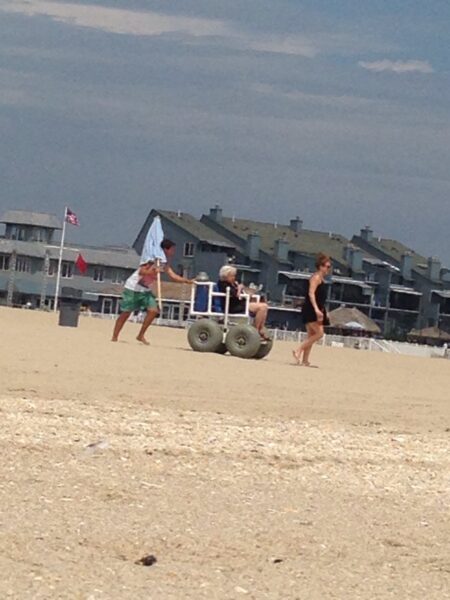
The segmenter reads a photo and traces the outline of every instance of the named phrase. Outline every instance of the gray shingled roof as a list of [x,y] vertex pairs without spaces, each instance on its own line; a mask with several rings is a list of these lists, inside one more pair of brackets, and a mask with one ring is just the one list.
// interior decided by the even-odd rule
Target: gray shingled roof
[[234,219],[223,217],[220,224],[234,234],[240,237],[244,243],[250,233],[257,232],[261,237],[261,249],[267,253],[273,255],[276,241],[281,239],[286,240],[289,244],[289,250],[295,251],[309,255],[315,255],[321,252],[328,254],[333,258],[337,260],[345,263],[344,256],[344,248],[350,241],[340,234],[321,232],[303,229],[298,233],[294,231],[287,225],[274,225],[274,223],[268,223],[251,220],[239,219]]
[[9,210],[4,213],[0,221],[1,223],[10,224],[25,225],[55,229],[61,229],[61,222],[55,215],[28,211],[16,210]]
[[14,251],[16,251],[18,255],[31,257],[38,258],[44,258],[45,255],[46,245],[42,243],[32,242],[28,242],[12,240],[0,238],[0,254],[10,254]]
[[427,266],[427,258],[424,257],[403,244],[396,240],[381,238],[373,238],[370,242],[371,245],[393,258],[396,262],[400,263],[402,259],[402,256],[408,253],[411,255],[414,267],[425,274]]
[[156,209],[155,212],[183,229],[199,240],[214,245],[221,246],[227,248],[235,248],[235,245],[226,238],[191,215],[187,213],[160,210]]
[[[136,269],[139,264],[139,257],[135,250],[131,248],[108,248],[84,246],[70,246],[64,248],[63,259],[74,262],[80,253],[89,265],[95,265],[128,269]],[[58,259],[59,255],[59,246],[53,245],[47,247],[51,258]]]
[[[136,269],[139,264],[139,257],[135,250],[127,247],[123,248],[108,248],[85,246],[68,246],[64,248],[63,256],[63,260],[74,262],[80,253],[89,265],[95,265],[128,269]],[[46,251],[48,251],[50,258],[56,260],[59,258],[59,245],[47,245],[43,243],[35,242],[25,242],[0,238],[0,254],[11,254],[14,250],[19,255],[44,259]]]

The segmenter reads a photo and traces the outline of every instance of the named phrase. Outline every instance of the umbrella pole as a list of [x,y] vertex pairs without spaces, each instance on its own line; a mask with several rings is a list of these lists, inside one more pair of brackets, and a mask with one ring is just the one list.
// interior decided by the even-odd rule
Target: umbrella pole
[[157,259],[157,270],[158,268],[157,277],[157,295],[158,305],[160,314],[160,318],[162,315],[162,302],[161,281],[161,275],[160,270],[159,272],[161,262],[160,259]]

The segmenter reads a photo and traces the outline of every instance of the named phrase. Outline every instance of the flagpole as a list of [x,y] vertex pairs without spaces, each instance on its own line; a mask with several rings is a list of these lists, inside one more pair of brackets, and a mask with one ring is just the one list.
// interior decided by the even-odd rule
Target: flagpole
[[65,207],[64,218],[61,239],[59,256],[57,276],[56,283],[55,295],[54,304],[54,312],[56,313],[58,309],[59,299],[59,294],[61,278],[62,266],[63,254],[65,238],[66,233],[67,217],[67,207]]

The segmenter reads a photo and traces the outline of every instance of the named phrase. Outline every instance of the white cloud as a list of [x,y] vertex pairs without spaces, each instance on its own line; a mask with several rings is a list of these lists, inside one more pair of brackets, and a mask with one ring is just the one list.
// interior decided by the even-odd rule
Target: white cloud
[[395,61],[387,59],[370,62],[362,61],[358,62],[359,66],[367,70],[375,72],[382,72],[387,71],[399,74],[416,72],[426,74],[433,73],[434,71],[431,65],[428,61],[414,60],[409,60],[405,61],[399,60]]
[[149,11],[135,11],[90,5],[63,3],[41,0],[11,0],[3,2],[0,9],[6,12],[23,14],[29,16],[46,16],[56,21],[77,26],[99,29],[113,33],[149,36],[159,35],[167,33],[186,33],[194,36],[215,35],[223,34],[226,29],[225,24],[219,20],[186,17],[182,16],[171,16]]
[[272,85],[264,84],[256,84],[250,87],[254,91],[260,94],[269,95],[294,101],[300,103],[333,107],[345,109],[352,109],[367,108],[371,110],[384,104],[379,100],[375,100],[368,98],[357,96],[346,95],[322,94],[310,93],[295,89],[291,90],[285,90]]
[[290,36],[286,37],[258,35],[260,36],[241,36],[239,42],[244,47],[256,51],[277,53],[291,55],[297,55],[312,58],[318,54],[319,50],[312,42],[300,36]]
[[319,53],[316,44],[304,36],[297,35],[293,36],[270,35],[263,33],[250,33],[241,30],[229,22],[217,19],[168,15],[152,11],[137,11],[98,6],[55,2],[44,0],[6,0],[1,4],[0,9],[5,12],[22,14],[28,16],[45,16],[55,21],[75,26],[97,29],[110,33],[143,36],[158,36],[168,34],[184,35],[193,38],[216,38],[226,45],[236,48],[257,51],[312,57]]

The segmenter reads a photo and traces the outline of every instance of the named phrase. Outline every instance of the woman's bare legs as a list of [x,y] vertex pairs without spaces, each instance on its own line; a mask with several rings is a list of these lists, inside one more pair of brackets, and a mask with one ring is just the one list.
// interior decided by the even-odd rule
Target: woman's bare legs
[[313,345],[323,337],[324,333],[323,324],[317,322],[313,322],[306,325],[308,337],[299,347],[298,349],[293,351],[294,357],[298,364],[309,366],[309,358],[311,351]]
[[317,342],[323,337],[324,333],[324,329],[322,324],[318,323],[312,323],[316,331],[310,339],[309,345],[304,349],[303,356],[302,364],[309,366],[309,358],[313,345]]

